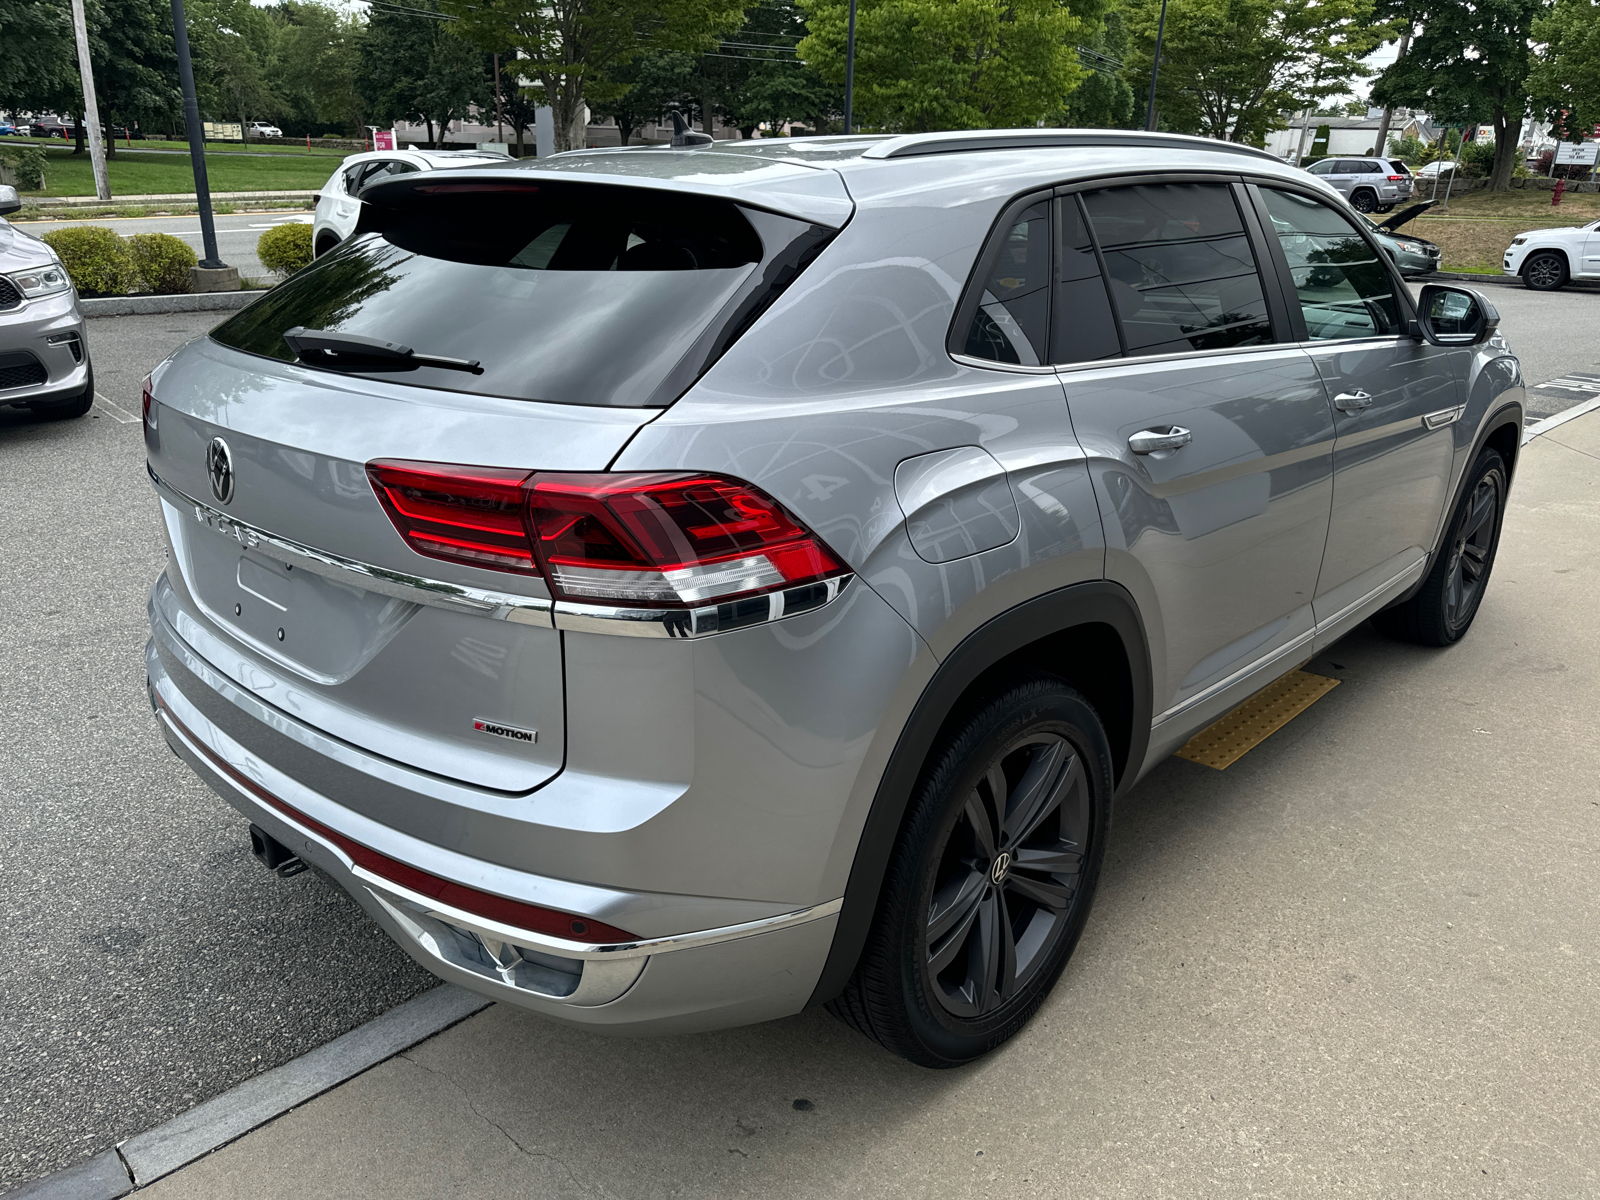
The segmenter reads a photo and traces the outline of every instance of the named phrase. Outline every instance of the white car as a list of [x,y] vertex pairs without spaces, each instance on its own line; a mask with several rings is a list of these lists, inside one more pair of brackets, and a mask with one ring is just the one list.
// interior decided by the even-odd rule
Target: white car
[[248,138],[281,138],[283,134],[281,128],[266,122],[258,121],[250,121],[247,126]]
[[1438,176],[1452,174],[1457,168],[1457,163],[1453,160],[1440,160],[1426,164],[1416,169],[1414,176],[1418,178],[1430,179]]
[[1580,227],[1566,227],[1531,230],[1514,236],[1503,257],[1503,274],[1520,277],[1529,289],[1549,291],[1559,289],[1571,280],[1600,280],[1600,220]]
[[314,255],[322,256],[354,232],[360,213],[359,193],[362,188],[379,180],[414,172],[477,165],[503,160],[503,154],[486,151],[386,150],[353,154],[345,158],[317,195],[313,227]]

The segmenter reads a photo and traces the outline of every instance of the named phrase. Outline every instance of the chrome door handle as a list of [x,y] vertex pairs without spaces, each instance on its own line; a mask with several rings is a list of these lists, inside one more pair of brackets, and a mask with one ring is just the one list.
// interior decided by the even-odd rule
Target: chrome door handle
[[1186,445],[1193,439],[1189,430],[1170,425],[1164,429],[1148,429],[1134,433],[1128,439],[1129,448],[1133,453],[1142,455],[1163,451],[1174,451]]
[[1352,393],[1341,393],[1335,396],[1334,401],[1335,407],[1344,412],[1353,412],[1361,410],[1371,405],[1373,398],[1370,394],[1363,390],[1358,390]]

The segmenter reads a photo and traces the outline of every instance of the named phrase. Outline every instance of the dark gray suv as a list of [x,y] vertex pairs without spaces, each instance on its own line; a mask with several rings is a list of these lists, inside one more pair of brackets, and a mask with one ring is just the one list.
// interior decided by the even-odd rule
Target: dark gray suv
[[1460,287],[1425,287],[1416,304],[1365,225],[1319,181],[1247,147],[1119,131],[1022,131],[744,142],[577,153],[527,163],[408,175],[367,189],[353,237],[159,366],[146,391],[145,443],[171,557],[150,598],[149,689],[168,743],[250,822],[259,857],[282,870],[303,859],[338,881],[420,962],[447,979],[550,1017],[601,1030],[678,1032],[766,1020],[821,1003],[888,1047],[930,1067],[967,1062],[1008,1038],[1046,998],[1088,919],[1114,799],[1206,724],[1367,620],[1434,647],[1464,635],[1487,587],[1521,430],[1522,379],[1486,300]]

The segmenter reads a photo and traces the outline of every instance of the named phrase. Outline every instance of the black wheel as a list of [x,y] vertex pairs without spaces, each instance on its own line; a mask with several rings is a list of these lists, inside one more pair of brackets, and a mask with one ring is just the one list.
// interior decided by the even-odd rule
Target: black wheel
[[31,412],[38,417],[47,420],[58,420],[78,418],[87,414],[92,407],[95,397],[94,381],[91,367],[87,377],[85,387],[80,393],[65,400],[27,405]]
[[1561,289],[1568,282],[1568,267],[1565,257],[1558,252],[1538,252],[1528,258],[1523,270],[1523,276],[1526,286],[1534,290],[1548,291]]
[[869,938],[853,977],[831,1009],[849,1024],[910,1060],[927,1067],[952,1067],[973,1060],[1016,1034],[1042,1002],[1069,958],[1087,919],[1104,851],[1113,788],[1107,739],[1096,712],[1080,694],[1055,677],[1040,675],[1010,680],[975,703],[932,751],[893,853]]
[[1366,214],[1373,212],[1377,206],[1376,196],[1369,190],[1362,189],[1355,192],[1351,199],[1351,203],[1355,210],[1361,213]]
[[1425,645],[1440,647],[1454,644],[1467,632],[1481,603],[1491,573],[1502,526],[1507,488],[1506,464],[1498,452],[1488,448],[1481,453],[1424,586],[1408,601],[1378,614],[1373,622],[1386,633]]

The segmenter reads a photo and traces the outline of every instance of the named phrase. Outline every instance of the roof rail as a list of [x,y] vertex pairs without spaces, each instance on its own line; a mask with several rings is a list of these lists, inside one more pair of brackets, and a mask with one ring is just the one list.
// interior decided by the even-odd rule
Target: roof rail
[[1187,135],[1108,130],[1060,129],[1019,129],[1015,130],[959,131],[909,135],[889,138],[864,151],[862,158],[884,159],[950,153],[1015,149],[1120,146],[1215,151],[1265,159],[1277,163],[1283,161],[1266,151],[1243,145]]

